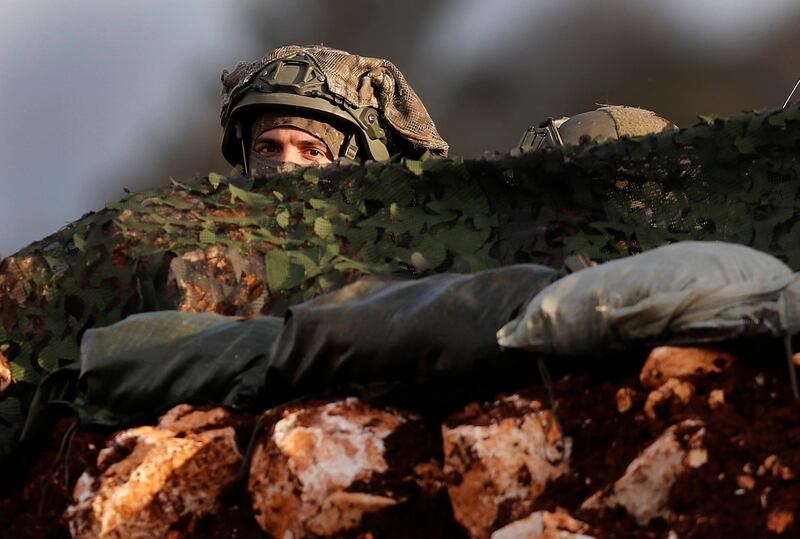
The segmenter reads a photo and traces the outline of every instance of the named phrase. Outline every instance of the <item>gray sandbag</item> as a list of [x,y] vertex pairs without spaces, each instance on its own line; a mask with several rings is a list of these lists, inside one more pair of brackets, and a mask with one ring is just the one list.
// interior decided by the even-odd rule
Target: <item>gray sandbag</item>
[[745,246],[720,242],[681,242],[579,271],[560,279],[536,295],[517,318],[505,325],[496,335],[501,346],[557,355],[592,355],[596,352],[627,348],[633,343],[714,341],[746,336],[795,334],[800,328],[800,284],[797,276],[778,259]]

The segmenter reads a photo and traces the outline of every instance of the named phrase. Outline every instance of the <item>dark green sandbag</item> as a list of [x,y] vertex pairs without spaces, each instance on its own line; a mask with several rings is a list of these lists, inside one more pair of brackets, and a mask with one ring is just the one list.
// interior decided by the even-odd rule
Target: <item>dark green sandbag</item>
[[159,312],[135,315],[114,325],[88,331],[82,343],[82,362],[53,372],[40,386],[26,424],[25,438],[34,438],[47,426],[48,412],[53,406],[70,408],[85,425],[120,426],[152,417],[179,403],[220,404],[256,412],[292,399],[342,387],[411,381],[406,390],[420,392],[420,381],[435,381],[434,395],[414,395],[429,402],[448,392],[454,381],[504,370],[518,360],[501,353],[494,331],[510,319],[529,296],[552,282],[558,274],[552,269],[534,265],[520,265],[468,275],[438,275],[414,281],[388,282],[365,280],[290,309],[286,328],[281,318],[267,316],[241,320],[209,313]]
[[27,419],[23,438],[34,438],[46,428],[49,413],[55,408],[68,408],[86,425],[117,427],[150,419],[181,403],[225,405],[241,409],[260,393],[271,355],[271,348],[283,326],[282,318],[265,316],[247,320],[240,320],[211,313],[184,313],[173,311],[163,311],[132,316],[114,325],[87,331],[82,344],[82,361],[54,371],[40,384]]
[[511,319],[523,303],[554,280],[558,274],[554,269],[530,264],[510,266],[469,275],[445,274],[418,280],[393,283],[367,280],[350,285],[338,291],[290,308],[287,323],[274,349],[273,368],[283,375],[267,385],[267,392],[283,393],[290,388],[292,392],[309,393],[344,383],[361,383],[411,381],[423,379],[453,380],[458,376],[484,373],[490,370],[504,370],[514,359],[502,353],[495,336],[496,330]]

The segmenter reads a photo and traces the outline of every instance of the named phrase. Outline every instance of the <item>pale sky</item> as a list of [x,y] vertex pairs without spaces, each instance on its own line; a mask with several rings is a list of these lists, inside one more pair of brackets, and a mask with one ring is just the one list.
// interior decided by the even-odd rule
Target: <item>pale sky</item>
[[48,2],[41,0],[0,0],[0,123],[3,139],[0,150],[0,254],[8,254],[109,201],[119,199],[124,194],[120,185],[104,185],[97,180],[106,169],[113,178],[115,168],[130,159],[144,159],[151,141],[141,135],[150,131],[155,139],[172,129],[162,119],[170,116],[179,124],[186,105],[199,100],[199,90],[183,83],[181,75],[207,69],[210,80],[218,80],[221,69],[244,52],[239,35],[229,30],[239,23],[238,12],[230,9],[231,2],[197,0],[114,2],[95,0]]
[[[776,24],[787,10],[797,7],[797,0],[534,0],[450,0],[447,4],[440,7],[441,17],[436,33],[431,33],[428,49],[448,59],[448,63],[456,68],[463,64],[491,58],[494,53],[517,40],[521,34],[534,32],[560,11],[566,17],[573,10],[583,9],[588,5],[603,5],[618,10],[633,5],[647,5],[651,14],[664,20],[665,25],[682,37],[687,46],[700,47],[720,55],[738,54],[743,50],[752,49]],[[612,19],[597,22],[614,27]],[[584,36],[571,36],[577,41]]]

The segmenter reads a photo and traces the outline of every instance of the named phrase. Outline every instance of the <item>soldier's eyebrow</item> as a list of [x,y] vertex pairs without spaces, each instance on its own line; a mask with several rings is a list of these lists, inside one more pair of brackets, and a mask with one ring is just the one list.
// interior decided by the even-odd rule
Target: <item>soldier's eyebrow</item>
[[270,133],[269,131],[265,131],[256,137],[256,138],[254,142],[262,142],[266,141],[275,142],[277,141],[277,138],[274,133]]
[[322,141],[318,139],[312,140],[300,140],[297,144],[304,147],[313,147],[323,149],[327,151],[328,149],[326,144]]
[[260,146],[263,150],[263,146],[270,145],[281,147],[283,143],[278,138],[264,132],[255,139],[252,143],[252,149],[254,150]]

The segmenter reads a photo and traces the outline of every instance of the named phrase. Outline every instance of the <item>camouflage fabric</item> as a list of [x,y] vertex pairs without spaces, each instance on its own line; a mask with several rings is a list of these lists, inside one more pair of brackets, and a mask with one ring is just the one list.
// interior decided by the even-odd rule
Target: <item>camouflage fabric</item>
[[278,48],[257,61],[239,63],[231,73],[223,73],[223,95],[221,111],[222,126],[226,125],[232,104],[232,98],[262,69],[272,61],[304,52],[314,59],[325,75],[327,84],[331,92],[355,107],[371,106],[382,112],[385,118],[394,129],[416,147],[430,151],[434,155],[447,156],[448,145],[440,136],[432,119],[421,101],[398,68],[387,60],[361,56],[319,45],[311,46],[289,46]]
[[784,110],[756,112],[725,120],[703,116],[699,125],[644,137],[575,147],[499,159],[508,164],[505,177],[515,192],[513,201],[493,184],[490,198],[500,221],[499,236],[493,251],[500,260],[560,264],[566,254],[582,252],[597,260],[605,260],[682,240],[717,240],[749,245],[782,259],[794,270],[800,269],[800,245],[793,241],[798,214],[800,143],[800,110],[797,106]]
[[332,125],[311,118],[306,114],[296,113],[290,116],[273,112],[266,112],[257,116],[251,126],[251,133],[250,140],[255,141],[259,135],[268,130],[280,127],[294,127],[305,131],[323,141],[333,156],[338,156],[340,148],[346,136]]
[[[82,219],[0,263],[0,352],[8,358],[14,382],[0,401],[0,446],[17,427],[36,385],[46,373],[79,358],[79,341],[86,329],[111,324],[133,313],[169,309],[239,315],[282,313],[286,307],[352,281],[366,272],[418,275],[455,268],[468,272],[495,266],[487,242],[497,222],[476,180],[469,178],[462,162],[431,159],[361,167],[330,167],[300,170],[259,183],[248,177],[228,179],[214,174],[185,183],[174,181],[170,187],[139,193]],[[441,176],[443,181],[429,182],[429,175]]]
[[579,144],[582,137],[588,137],[592,139],[600,137],[607,140],[616,139],[624,136],[633,137],[642,136],[663,131],[663,130],[677,128],[673,123],[652,111],[635,107],[612,105],[604,105],[593,111],[582,113],[571,117],[558,127],[559,132],[565,144]]
[[257,182],[247,178],[224,178],[215,174],[132,195],[78,221],[0,262],[0,352],[9,362],[13,382],[0,399],[0,443],[13,437],[37,383],[49,371],[79,358],[79,341],[86,328],[109,325],[132,313],[168,309],[215,312],[230,315],[281,314],[287,307],[371,273],[385,273],[412,277],[443,272],[471,272],[520,261],[559,267],[568,255],[581,251],[596,260],[612,259],[679,240],[717,240],[745,244],[775,255],[795,270],[800,269],[800,244],[796,241],[800,210],[800,107],[783,110],[756,112],[725,120],[704,117],[699,125],[644,137],[523,154],[499,155],[470,161],[433,159],[303,169]]

